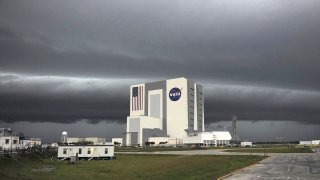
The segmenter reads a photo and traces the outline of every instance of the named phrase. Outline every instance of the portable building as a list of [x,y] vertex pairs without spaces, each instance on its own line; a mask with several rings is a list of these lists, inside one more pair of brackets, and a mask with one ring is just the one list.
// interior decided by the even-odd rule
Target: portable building
[[252,147],[252,142],[248,141],[242,141],[241,144],[241,146],[246,147]]
[[90,159],[94,158],[105,159],[114,159],[114,146],[111,144],[106,144],[104,145],[60,145],[58,148],[58,159],[70,159],[71,157],[78,156],[80,160],[81,159]]

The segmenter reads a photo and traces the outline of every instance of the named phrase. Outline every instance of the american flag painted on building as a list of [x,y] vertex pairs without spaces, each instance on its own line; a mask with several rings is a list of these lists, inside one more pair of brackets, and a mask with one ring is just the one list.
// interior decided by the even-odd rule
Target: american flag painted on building
[[142,86],[136,86],[138,87],[133,87],[132,90],[132,111],[138,111],[143,110],[144,102],[143,104],[144,100],[143,98],[144,96],[144,89],[143,91],[144,87]]

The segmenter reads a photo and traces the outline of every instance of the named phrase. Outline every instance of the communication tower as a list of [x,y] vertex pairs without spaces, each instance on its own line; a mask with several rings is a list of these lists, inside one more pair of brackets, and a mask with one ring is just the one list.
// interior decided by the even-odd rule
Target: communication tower
[[232,122],[233,136],[233,142],[239,142],[240,140],[239,136],[238,136],[237,121],[237,116],[233,115],[235,116],[232,116]]

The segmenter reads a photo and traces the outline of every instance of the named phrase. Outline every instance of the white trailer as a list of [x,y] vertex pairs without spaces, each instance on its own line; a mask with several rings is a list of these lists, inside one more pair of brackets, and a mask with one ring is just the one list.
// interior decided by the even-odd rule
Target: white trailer
[[79,159],[115,159],[114,154],[114,147],[112,144],[109,144],[105,145],[60,145],[58,148],[58,159],[69,159],[72,157],[78,156]]
[[252,145],[253,147],[252,142],[248,141],[242,141],[241,144],[242,147],[252,147]]

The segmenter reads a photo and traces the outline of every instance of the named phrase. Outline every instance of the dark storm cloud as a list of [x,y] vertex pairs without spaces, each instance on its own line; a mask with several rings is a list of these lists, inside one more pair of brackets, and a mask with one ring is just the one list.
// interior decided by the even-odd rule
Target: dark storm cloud
[[[88,120],[92,123],[96,123],[100,121],[114,121],[122,123],[126,123],[126,117],[129,113],[129,85],[134,84],[135,80],[127,79],[94,79],[72,78],[49,76],[35,76],[9,74],[0,76],[0,96],[1,100],[0,105],[0,120],[8,122],[24,121],[37,122],[48,122],[71,123],[81,120]],[[299,91],[295,90],[248,86],[242,86],[215,84],[216,85],[204,84],[205,90],[205,117],[207,124],[214,122],[226,120],[230,120],[232,115],[238,115],[239,119],[255,121],[258,120],[288,120],[314,124],[319,124],[320,93],[313,91]]]
[[260,87],[220,85],[222,86],[207,87],[206,91],[207,93],[205,100],[206,115],[208,122],[224,120],[231,120],[231,115],[237,115],[240,120],[249,120],[253,121],[258,120],[288,120],[312,124],[320,124],[319,118],[320,116],[320,92],[310,91],[299,91],[295,90]]
[[21,2],[5,1],[0,2],[0,114],[0,120],[11,122],[20,121],[49,121],[70,123],[84,118],[96,122],[103,120],[111,120],[123,122],[128,114],[128,92],[130,84],[184,76],[204,85],[207,123],[229,119],[233,113],[246,120],[291,120],[300,122],[319,123],[320,119],[319,111],[320,71],[320,34],[320,3],[316,1],[289,1],[96,1],[69,1],[63,2],[25,1]]
[[49,122],[70,123],[81,120],[87,120],[93,123],[104,120],[124,122],[128,113],[128,87],[111,80],[87,79],[87,80],[71,78],[51,77],[36,77],[13,75],[1,75],[0,78],[0,116],[0,120],[8,122],[22,121],[39,122]]

